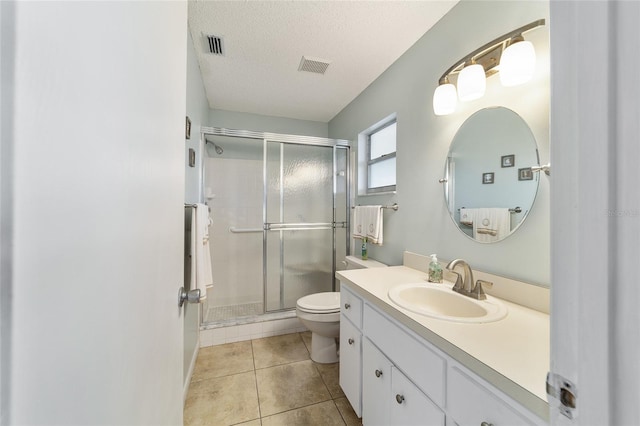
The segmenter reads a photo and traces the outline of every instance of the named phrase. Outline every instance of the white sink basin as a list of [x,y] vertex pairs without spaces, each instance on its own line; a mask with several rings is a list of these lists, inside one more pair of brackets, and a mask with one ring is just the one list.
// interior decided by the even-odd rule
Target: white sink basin
[[398,285],[389,290],[388,295],[392,302],[403,308],[418,314],[449,321],[469,323],[485,323],[497,321],[507,316],[507,306],[488,295],[486,300],[475,300],[470,297],[462,295],[451,290],[452,285],[422,282]]

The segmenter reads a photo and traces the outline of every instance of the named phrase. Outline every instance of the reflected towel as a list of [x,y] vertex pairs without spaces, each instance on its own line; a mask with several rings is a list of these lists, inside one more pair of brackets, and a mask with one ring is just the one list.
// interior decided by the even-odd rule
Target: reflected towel
[[510,231],[510,213],[508,208],[480,208],[475,210],[473,217],[473,226],[474,240],[481,242],[491,242],[498,241],[506,237]]
[[195,264],[196,268],[195,279],[195,288],[200,289],[201,301],[205,300],[207,295],[207,289],[213,287],[212,269],[209,242],[209,228],[210,222],[208,205],[202,204],[197,204],[195,209],[195,227],[192,223],[192,248],[195,244]]
[[471,226],[473,223],[473,217],[475,213],[475,209],[460,208],[460,222],[461,224]]

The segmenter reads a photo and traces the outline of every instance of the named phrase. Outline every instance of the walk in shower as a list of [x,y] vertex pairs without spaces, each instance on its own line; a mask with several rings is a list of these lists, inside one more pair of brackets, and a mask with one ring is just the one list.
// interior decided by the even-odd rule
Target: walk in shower
[[205,145],[204,166],[204,198],[209,206],[212,224],[210,228],[212,267],[214,287],[208,291],[203,317],[203,324],[226,323],[249,317],[268,318],[270,313],[291,314],[298,298],[308,294],[336,290],[335,269],[348,253],[350,165],[348,141],[214,128],[204,128]]

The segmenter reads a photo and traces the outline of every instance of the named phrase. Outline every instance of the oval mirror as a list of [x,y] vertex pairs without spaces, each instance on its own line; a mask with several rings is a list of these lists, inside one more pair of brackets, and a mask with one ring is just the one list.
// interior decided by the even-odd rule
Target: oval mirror
[[451,143],[445,166],[445,198],[451,217],[458,229],[474,241],[488,243],[500,241],[515,232],[525,219],[534,202],[539,182],[539,173],[531,171],[531,167],[539,165],[539,157],[535,139],[526,122],[518,114],[502,106],[478,110],[463,123]]

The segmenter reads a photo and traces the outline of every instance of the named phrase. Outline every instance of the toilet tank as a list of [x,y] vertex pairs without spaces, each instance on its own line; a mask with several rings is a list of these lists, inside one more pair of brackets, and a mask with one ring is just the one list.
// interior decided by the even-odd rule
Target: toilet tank
[[387,265],[383,263],[373,260],[374,259],[362,260],[361,258],[354,256],[346,256],[345,261],[346,270],[372,268],[387,267]]

